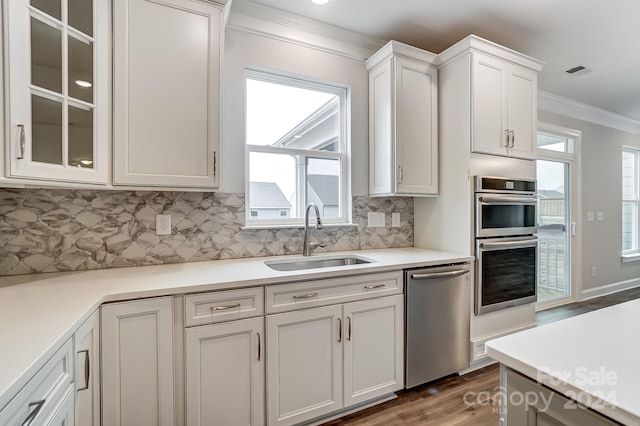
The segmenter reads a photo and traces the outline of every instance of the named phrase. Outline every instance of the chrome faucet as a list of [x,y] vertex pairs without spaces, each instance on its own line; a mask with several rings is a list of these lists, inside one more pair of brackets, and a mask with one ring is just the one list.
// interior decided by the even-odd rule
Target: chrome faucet
[[322,229],[323,227],[321,220],[319,209],[315,203],[309,203],[306,208],[305,213],[305,231],[303,245],[303,256],[310,256],[313,249],[319,247],[323,247],[325,246],[316,242],[310,242],[309,221],[309,212],[311,207],[315,208],[316,220],[316,229]]

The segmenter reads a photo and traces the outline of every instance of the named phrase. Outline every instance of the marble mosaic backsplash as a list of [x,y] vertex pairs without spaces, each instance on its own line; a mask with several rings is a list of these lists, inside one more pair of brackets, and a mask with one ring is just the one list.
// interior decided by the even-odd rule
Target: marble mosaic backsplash
[[[304,229],[298,228],[264,229],[241,229],[244,223],[244,194],[231,193],[153,192],[123,191],[98,191],[43,189],[26,190],[0,189],[0,275],[10,275],[161,264],[222,259],[294,254],[301,254]],[[413,199],[409,197],[380,198],[354,197],[352,201],[354,226],[335,227],[326,225],[322,230],[313,229],[313,238],[326,246],[316,249],[315,253],[336,251],[413,246]],[[160,213],[170,214],[172,219],[172,235],[155,235],[155,216]],[[386,228],[367,228],[367,212],[386,212]],[[391,212],[400,212],[401,227],[391,228]]]

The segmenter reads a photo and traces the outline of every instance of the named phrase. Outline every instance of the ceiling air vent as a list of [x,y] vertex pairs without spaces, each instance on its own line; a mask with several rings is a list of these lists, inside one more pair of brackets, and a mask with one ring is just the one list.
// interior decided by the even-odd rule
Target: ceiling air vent
[[581,66],[577,66],[567,70],[566,69],[566,73],[571,74],[573,74],[582,71],[586,69],[585,67],[580,65]]

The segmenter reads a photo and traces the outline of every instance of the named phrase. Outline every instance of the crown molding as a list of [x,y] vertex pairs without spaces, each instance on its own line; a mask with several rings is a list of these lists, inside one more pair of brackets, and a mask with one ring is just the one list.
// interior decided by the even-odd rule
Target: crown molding
[[233,0],[227,28],[251,33],[294,44],[308,47],[357,60],[363,62],[385,45],[386,41],[376,39],[284,11],[246,0]]
[[549,112],[555,113],[572,118],[581,120],[627,132],[640,135],[640,121],[625,117],[607,110],[557,95],[547,92],[538,90],[538,109]]

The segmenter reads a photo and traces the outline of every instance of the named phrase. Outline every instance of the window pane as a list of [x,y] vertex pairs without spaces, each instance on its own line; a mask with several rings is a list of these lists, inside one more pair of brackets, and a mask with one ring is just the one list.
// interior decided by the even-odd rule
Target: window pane
[[93,44],[84,42],[70,36],[68,39],[68,59],[69,63],[68,80],[68,92],[69,96],[91,103],[93,102]]
[[537,133],[537,144],[538,148],[554,151],[570,153],[573,152],[571,140],[565,137],[541,133]]
[[637,214],[637,204],[634,202],[623,202],[622,209],[622,250],[626,251],[638,249],[636,240],[638,219]]
[[634,199],[635,192],[634,187],[636,181],[635,172],[635,153],[627,151],[622,151],[622,198],[626,200],[630,200]]
[[319,207],[322,218],[341,217],[340,170],[340,161],[336,159],[329,159],[309,158],[307,161],[307,202],[313,202]]
[[87,168],[93,168],[93,110],[69,105],[69,129],[68,127],[69,148],[68,157],[69,165]]
[[56,164],[62,164],[62,105],[60,102],[44,98],[36,95],[32,95],[32,161]]
[[31,0],[31,5],[35,8],[61,21],[61,4],[60,0]]
[[249,156],[250,164],[249,177],[250,181],[249,196],[249,207],[252,219],[280,219],[282,211],[286,211],[289,217],[298,217],[296,205],[298,201],[296,194],[297,180],[297,165],[295,156],[276,154],[251,152]]
[[246,82],[247,94],[247,116],[246,143],[250,145],[272,146],[311,150],[323,150],[338,151],[340,146],[339,142],[340,128],[340,106],[339,97],[332,93],[257,80],[248,78]]
[[34,85],[51,90],[58,93],[62,93],[62,34],[60,30],[44,23],[34,18],[31,18],[31,81]]
[[78,30],[90,36],[93,36],[93,0],[68,0],[68,24]]

